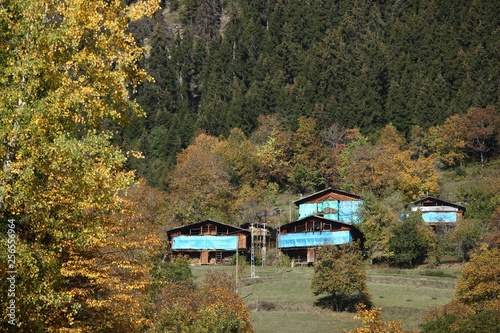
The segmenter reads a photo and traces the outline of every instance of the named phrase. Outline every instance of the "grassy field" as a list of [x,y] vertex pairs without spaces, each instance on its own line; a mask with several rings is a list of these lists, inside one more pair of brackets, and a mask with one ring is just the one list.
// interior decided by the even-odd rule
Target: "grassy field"
[[[332,333],[341,332],[358,326],[359,321],[354,319],[354,313],[336,313],[328,309],[324,309],[314,304],[321,296],[314,296],[310,288],[310,281],[314,268],[298,267],[278,270],[272,267],[264,267],[256,266],[256,278],[250,279],[250,267],[241,273],[239,293],[251,310],[255,328],[257,333],[318,333],[327,332]],[[442,305],[448,302],[453,296],[454,287],[460,272],[460,266],[437,270],[425,269],[402,270],[367,266],[368,284],[374,306],[383,307],[383,316],[385,320],[401,320],[405,329],[416,329],[421,321],[421,317],[429,307]],[[200,279],[207,270],[222,270],[233,273],[235,266],[193,266],[193,273]]]

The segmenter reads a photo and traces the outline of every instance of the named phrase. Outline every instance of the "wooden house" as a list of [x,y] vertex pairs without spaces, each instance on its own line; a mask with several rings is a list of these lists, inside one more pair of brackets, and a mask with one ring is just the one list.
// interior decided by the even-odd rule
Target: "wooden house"
[[466,210],[466,208],[462,206],[429,196],[425,197],[425,198],[406,204],[405,209],[409,212],[420,212],[422,215],[422,219],[436,230],[438,229],[442,230],[452,228],[459,222],[461,221]]
[[298,206],[299,212],[299,220],[309,216],[319,216],[328,219],[346,223],[352,223],[359,222],[358,210],[360,209],[363,204],[360,196],[339,190],[330,188],[326,189],[302,198],[293,202]]
[[354,225],[328,219],[318,216],[308,216],[298,220],[281,226],[279,230],[278,239],[278,246],[281,251],[286,254],[295,262],[308,264],[316,261],[316,249],[324,244],[339,245],[352,242],[359,242],[362,248],[364,241],[364,235]]
[[211,220],[203,221],[171,229],[167,231],[167,236],[171,250],[175,254],[182,254],[187,255],[195,262],[202,264],[218,264],[228,260],[237,250],[246,252],[250,241],[250,231],[234,226]]

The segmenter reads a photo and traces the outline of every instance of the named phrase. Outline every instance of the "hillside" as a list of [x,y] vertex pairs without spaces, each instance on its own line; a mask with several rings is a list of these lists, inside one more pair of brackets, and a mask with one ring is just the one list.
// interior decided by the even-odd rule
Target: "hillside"
[[[243,272],[239,293],[251,311],[256,333],[277,333],[282,332],[296,333],[319,332],[340,333],[358,326],[361,321],[354,319],[355,313],[343,312],[334,312],[317,304],[322,296],[314,296],[310,288],[310,282],[313,272],[313,268],[299,267],[278,270],[274,267],[265,267],[257,266],[256,271],[258,278],[250,279],[248,270]],[[385,320],[400,320],[405,328],[415,330],[422,321],[422,317],[431,306],[442,306],[452,299],[455,285],[460,272],[460,266],[437,270],[425,269],[408,270],[386,269],[367,266],[369,292],[372,294],[374,306],[383,308],[383,316]],[[202,279],[207,270],[224,271],[230,272],[234,267],[223,266],[215,267],[198,266],[192,268],[195,275],[198,279]]]
[[155,82],[142,85],[136,95],[148,118],[135,119],[119,139],[125,149],[144,151],[145,159],[129,165],[159,189],[166,186],[164,179],[175,163],[176,154],[188,146],[200,130],[215,136],[227,136],[233,128],[241,128],[247,136],[257,129],[259,115],[275,115],[287,129],[297,130],[299,116],[308,116],[317,120],[321,130],[335,123],[347,128],[357,128],[367,136],[391,122],[406,137],[416,124],[425,130],[439,124],[452,115],[465,113],[470,107],[484,107],[489,104],[498,105],[499,66],[498,1],[434,1],[407,1],[327,0],[306,2],[294,0],[246,1],[176,0],[162,3],[162,9],[151,19],[144,19],[131,28],[138,40],[143,41],[148,49],[148,56],[143,65],[155,77]]
[[[432,274],[449,262],[467,262],[457,283],[457,302],[446,309],[445,320],[473,325],[497,322],[500,331],[498,276],[500,267],[500,116],[498,110],[498,1],[474,0],[467,1],[269,0],[113,0],[6,0],[0,6],[0,187],[0,268],[6,279],[2,280],[0,332],[192,332],[253,332],[250,309],[237,291],[238,284],[231,275],[205,272],[201,285],[196,283],[188,258],[168,252],[166,229],[209,219],[228,226],[226,235],[243,223],[266,222],[270,227],[295,219],[294,199],[331,186],[364,199],[357,226],[365,236],[363,255],[382,265],[405,267],[424,265]],[[433,232],[418,213],[402,216],[401,207],[428,194],[460,204],[454,220],[436,220],[457,226],[451,232]],[[370,275],[375,304],[388,305],[398,293],[387,292],[387,287],[402,281],[421,283],[429,278],[388,276],[379,270]],[[431,294],[421,298],[414,292],[405,298],[404,315],[435,296],[441,305],[448,300],[452,281],[429,289]],[[352,243],[353,256],[334,260],[356,264],[357,273],[364,276],[362,255]],[[274,251],[276,267],[290,266],[290,258]],[[289,286],[303,287],[311,270],[301,269],[306,279],[291,279]],[[295,299],[311,308],[312,295],[303,293]],[[285,320],[291,302],[276,302]],[[257,286],[267,298],[271,279]],[[300,321],[310,313],[305,312],[295,317]],[[272,262],[270,250],[265,261]]]

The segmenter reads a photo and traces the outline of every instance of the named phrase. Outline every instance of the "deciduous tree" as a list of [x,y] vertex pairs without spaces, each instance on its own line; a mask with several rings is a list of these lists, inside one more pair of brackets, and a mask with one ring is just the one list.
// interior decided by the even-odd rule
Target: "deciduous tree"
[[352,307],[359,302],[368,302],[370,298],[367,288],[366,281],[367,277],[360,249],[358,243],[351,243],[338,246],[334,245],[323,245],[317,251],[317,262],[314,268],[314,273],[311,282],[311,286],[315,295],[319,295],[325,293],[329,294],[332,299],[332,306],[335,311],[343,311]]
[[394,228],[398,222],[398,215],[393,211],[383,202],[378,201],[372,193],[365,193],[363,196],[363,205],[360,216],[361,220],[359,227],[365,236],[364,249],[369,257],[372,259],[376,259],[389,258],[391,253],[389,249],[389,243]]
[[258,155],[260,163],[260,178],[272,182],[279,184],[281,188],[284,188],[288,183],[289,176],[292,168],[291,163],[291,158],[292,154],[290,149],[291,143],[291,133],[288,131],[283,131],[279,128],[274,130],[267,140],[266,143],[258,148]]
[[354,186],[357,191],[369,190],[383,197],[390,194],[395,191],[399,192],[408,200],[414,200],[425,195],[427,193],[434,193],[438,191],[437,174],[434,169],[433,162],[430,158],[422,157],[416,159],[412,158],[412,151],[404,149],[405,139],[391,123],[381,130],[381,135],[378,141],[372,145],[368,143],[362,144],[358,146],[352,151],[350,160],[345,169],[346,177],[352,181]]
[[432,127],[429,130],[426,141],[432,156],[440,161],[447,167],[456,165],[457,164],[461,165],[466,160],[465,145],[465,129],[463,119],[460,115],[455,115],[446,119],[445,124]]
[[479,254],[473,256],[470,262],[465,265],[456,287],[456,299],[470,307],[476,311],[493,310],[500,312],[500,287],[498,278],[500,275],[500,248],[492,248],[481,251]]
[[303,117],[298,118],[299,127],[292,137],[292,145],[293,157],[291,161],[292,165],[292,169],[290,175],[290,184],[300,192],[310,192],[316,190],[322,186],[325,187],[325,180],[322,174],[322,170],[321,165],[325,158],[325,154],[315,120],[311,118]]
[[166,331],[202,333],[215,332],[226,332],[249,333],[254,332],[250,318],[250,313],[243,301],[236,292],[234,278],[226,274],[208,272],[200,288],[190,282],[166,283],[162,291],[156,298],[153,306],[154,312],[153,325],[147,332],[153,333]]
[[471,261],[464,266],[462,274],[455,289],[456,295],[454,299],[443,307],[430,309],[425,317],[421,327],[423,333],[449,332],[454,333],[497,332],[500,328],[500,290],[498,282],[498,277],[500,273],[500,249],[496,247],[491,248],[484,248],[472,257]]
[[89,1],[71,0],[63,1],[4,1],[0,9],[2,56],[0,62],[0,157],[3,167],[0,173],[0,191],[1,219],[15,219],[19,250],[18,265],[17,324],[21,332],[95,332],[107,330],[126,331],[138,327],[137,306],[127,320],[121,308],[115,316],[110,316],[110,306],[122,298],[124,304],[133,304],[132,295],[142,287],[119,279],[122,269],[136,276],[143,274],[121,257],[113,261],[106,250],[115,247],[117,239],[124,235],[123,225],[112,220],[110,215],[123,209],[123,198],[117,192],[133,184],[133,173],[123,171],[125,157],[119,148],[110,144],[112,126],[125,123],[130,116],[143,114],[138,105],[130,97],[130,92],[150,77],[137,65],[143,53],[127,30],[129,23],[155,11],[158,7],[156,1],[141,1],[129,6],[121,1]]
[[491,151],[498,148],[500,141],[500,117],[492,104],[487,106],[488,107],[482,108],[473,107],[468,109],[467,113],[464,117],[464,127],[467,129],[465,133],[466,142],[466,146],[474,152],[479,153],[482,166],[484,166],[484,155]]
[[426,260],[433,236],[432,230],[424,224],[421,215],[417,214],[411,214],[408,216],[403,218],[401,222],[394,227],[388,246],[393,264],[405,267],[413,267],[422,263]]
[[221,143],[219,139],[202,133],[196,137],[195,141],[178,155],[176,167],[169,176],[170,193],[174,223],[187,224],[209,218],[228,222],[232,212],[231,208],[234,198],[228,168],[222,156],[218,150]]

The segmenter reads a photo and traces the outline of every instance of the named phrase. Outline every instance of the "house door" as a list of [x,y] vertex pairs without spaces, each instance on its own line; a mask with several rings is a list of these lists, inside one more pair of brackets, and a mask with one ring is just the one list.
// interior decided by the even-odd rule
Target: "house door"
[[315,248],[307,248],[307,262],[310,263],[314,262],[316,261],[316,257]]
[[209,263],[208,258],[209,260],[209,251],[201,251],[200,254],[200,264],[207,264]]

